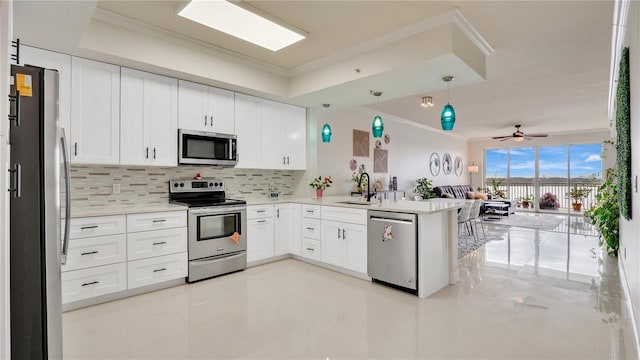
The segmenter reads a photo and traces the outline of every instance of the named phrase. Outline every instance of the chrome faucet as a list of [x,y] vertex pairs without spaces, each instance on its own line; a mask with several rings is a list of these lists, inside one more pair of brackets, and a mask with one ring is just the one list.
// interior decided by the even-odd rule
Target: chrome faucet
[[368,180],[367,185],[367,197],[366,195],[367,202],[371,202],[371,198],[374,194],[371,193],[370,186],[371,182],[369,174],[365,172],[363,172],[360,177],[359,181],[358,182],[358,187],[360,187],[364,176],[366,175]]

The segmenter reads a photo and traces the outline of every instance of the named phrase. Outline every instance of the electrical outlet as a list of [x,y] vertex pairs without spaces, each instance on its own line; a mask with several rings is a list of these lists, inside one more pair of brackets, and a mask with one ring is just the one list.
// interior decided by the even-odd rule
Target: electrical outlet
[[112,194],[119,194],[120,192],[120,184],[113,184],[112,187]]

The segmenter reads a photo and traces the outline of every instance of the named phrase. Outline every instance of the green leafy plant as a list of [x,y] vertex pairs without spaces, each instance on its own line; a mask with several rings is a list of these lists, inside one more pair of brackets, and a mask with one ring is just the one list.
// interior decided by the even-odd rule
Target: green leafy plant
[[621,214],[625,219],[630,220],[632,212],[632,203],[631,144],[630,111],[630,89],[629,66],[629,47],[623,49],[621,61],[620,62],[618,83],[616,95],[616,109],[617,157],[616,162],[618,185],[618,200]]
[[579,186],[575,185],[571,188],[569,194],[574,203],[582,203],[585,197],[586,197],[591,193],[591,189],[582,187],[577,187]]
[[432,189],[432,181],[427,178],[420,178],[416,180],[417,185],[415,192],[424,199],[435,198],[436,196]]
[[522,196],[518,198],[519,203],[522,207],[527,208],[529,208],[530,204],[533,202],[535,196],[527,194],[526,196]]
[[313,179],[313,181],[308,185],[311,187],[317,189],[321,189],[323,190],[330,187],[332,183],[332,181],[331,176],[327,177],[326,176],[323,180],[322,176]]
[[486,194],[491,195],[492,198],[497,199],[504,199],[506,198],[506,194],[504,190],[499,189],[502,183],[502,180],[498,180],[494,178],[491,181],[491,187],[486,186],[483,190]]
[[619,249],[619,225],[620,211],[618,199],[617,177],[618,175],[615,168],[611,168],[606,171],[606,175],[604,181],[598,188],[595,205],[586,211],[586,215],[598,229],[600,234],[599,239],[599,245],[604,247],[608,254],[616,257]]
[[366,177],[362,179],[362,183],[358,186],[361,176],[358,172],[354,172],[352,173],[352,177],[351,179],[355,186],[358,192],[363,192],[366,188],[367,190],[368,182],[368,178],[366,178]]

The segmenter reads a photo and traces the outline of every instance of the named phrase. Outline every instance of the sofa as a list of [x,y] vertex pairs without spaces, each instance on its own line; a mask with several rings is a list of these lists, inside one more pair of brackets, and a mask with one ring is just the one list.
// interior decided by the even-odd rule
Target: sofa
[[[474,192],[474,188],[469,185],[446,185],[442,186],[437,186],[432,189],[436,196],[440,198],[449,197],[453,196],[453,198],[458,199],[467,199],[467,192]],[[513,199],[490,199],[485,201],[490,201],[501,202],[509,204],[508,210],[508,214],[515,214],[516,209],[518,201]],[[482,212],[484,212],[484,205],[482,208]]]

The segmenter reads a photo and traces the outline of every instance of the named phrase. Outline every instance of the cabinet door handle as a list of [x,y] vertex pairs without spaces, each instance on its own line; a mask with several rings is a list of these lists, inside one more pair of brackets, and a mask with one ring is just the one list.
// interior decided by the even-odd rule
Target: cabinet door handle
[[205,115],[204,118],[205,122],[204,123],[205,127],[207,124],[207,115]]
[[314,228],[309,227],[305,228],[310,231],[314,231]]
[[154,273],[159,272],[165,271],[168,269],[164,267],[163,268],[155,269],[153,271]]
[[153,151],[153,159],[156,159],[156,149],[154,146]]
[[306,248],[306,250],[311,251],[315,251],[315,249],[313,248]]
[[95,285],[93,284],[97,284],[100,282],[98,281],[91,281],[93,282],[84,283],[81,285],[82,287],[86,286]]
[[154,242],[153,244],[154,246],[158,245],[162,245],[168,243],[165,241],[161,241],[163,242]]
[[149,157],[149,149],[147,146],[146,151],[146,155],[145,156],[147,160]]
[[78,152],[78,144],[76,141],[74,144],[74,156],[77,156]]
[[306,210],[307,213],[313,214],[315,211],[313,210]]
[[156,223],[166,222],[168,220],[164,219],[156,219],[151,222]]
[[265,210],[256,210],[256,213],[264,213],[267,211]]
[[286,164],[289,165],[289,156],[286,157],[287,161],[286,159]]
[[342,229],[342,234],[343,240],[346,240],[346,234],[345,229]]
[[81,230],[90,229],[95,229],[99,227],[98,225],[93,225],[89,226],[85,226],[81,227]]
[[338,227],[337,232],[337,236],[339,240],[341,237],[340,230]]
[[256,222],[258,223],[266,223],[266,220],[260,220],[258,221]]
[[81,256],[91,255],[93,254],[97,254],[100,252],[98,251],[91,251],[89,252],[85,252],[81,253]]
[[208,118],[210,118],[210,126],[213,126],[213,116],[212,115]]
[[276,217],[279,218],[280,218],[280,209],[277,209],[276,212],[277,212]]

